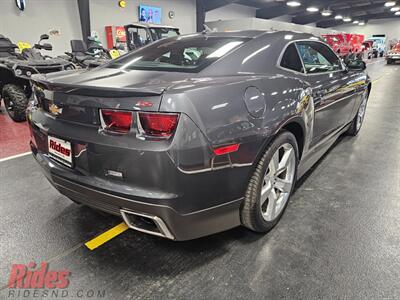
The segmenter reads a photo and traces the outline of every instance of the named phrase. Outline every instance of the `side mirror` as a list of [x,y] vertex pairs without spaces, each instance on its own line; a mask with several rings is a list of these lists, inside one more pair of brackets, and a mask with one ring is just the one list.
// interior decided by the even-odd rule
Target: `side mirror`
[[359,60],[350,60],[346,62],[346,65],[349,70],[365,70],[366,68],[366,64],[363,60],[357,59]]
[[40,36],[40,40],[48,40],[49,39],[49,35],[47,34],[43,34]]

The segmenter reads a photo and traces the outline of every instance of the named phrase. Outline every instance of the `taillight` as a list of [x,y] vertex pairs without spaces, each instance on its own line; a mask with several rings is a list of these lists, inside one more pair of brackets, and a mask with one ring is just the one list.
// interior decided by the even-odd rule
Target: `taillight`
[[119,133],[127,133],[130,131],[132,123],[133,117],[133,116],[132,112],[124,111],[113,110],[101,109],[100,111],[101,113],[103,124],[104,129],[114,132]]
[[231,144],[233,145],[224,146],[217,148],[216,148],[213,150],[215,155],[218,155],[216,156],[232,153],[238,151],[240,145],[238,144]]
[[179,114],[173,113],[154,113],[140,112],[138,113],[140,121],[140,124],[144,134],[147,136],[161,138],[168,138],[172,136],[177,126],[179,118]]

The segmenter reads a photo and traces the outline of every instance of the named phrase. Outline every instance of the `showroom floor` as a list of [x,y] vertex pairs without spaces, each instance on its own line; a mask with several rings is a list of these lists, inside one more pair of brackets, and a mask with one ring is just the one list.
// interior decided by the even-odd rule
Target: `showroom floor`
[[258,235],[241,228],[189,242],[174,242],[128,230],[92,252],[84,246],[85,242],[121,222],[119,218],[106,215],[72,203],[51,187],[30,155],[0,162],[0,298],[8,295],[7,281],[12,263],[49,262],[52,270],[69,269],[71,273],[69,290],[82,290],[105,291],[107,299],[176,299],[263,298],[293,298],[302,299],[321,298],[400,299],[400,163],[400,66],[387,66],[382,59],[369,65],[368,70],[374,82],[364,126],[357,138],[343,137],[300,183],[281,222],[268,235]]

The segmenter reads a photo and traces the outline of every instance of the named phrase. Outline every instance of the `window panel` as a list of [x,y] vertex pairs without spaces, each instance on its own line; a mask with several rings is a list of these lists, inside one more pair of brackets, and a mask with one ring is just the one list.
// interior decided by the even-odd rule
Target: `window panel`
[[297,47],[301,58],[303,62],[307,73],[311,74],[314,73],[319,73],[335,71],[342,69],[342,65],[340,60],[331,49],[322,43],[316,42],[298,42]]
[[301,60],[300,60],[295,44],[292,43],[287,47],[283,56],[282,57],[280,65],[284,68],[299,72],[304,72]]

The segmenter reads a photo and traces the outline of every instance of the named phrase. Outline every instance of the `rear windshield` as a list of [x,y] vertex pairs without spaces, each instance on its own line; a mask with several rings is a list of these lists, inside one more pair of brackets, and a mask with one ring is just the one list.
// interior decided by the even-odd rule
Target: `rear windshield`
[[112,68],[117,68],[123,70],[147,70],[196,73],[200,71],[242,44],[249,40],[245,38],[219,37],[209,37],[205,35],[195,35],[193,36],[182,36],[175,38],[165,39],[121,57],[111,62],[105,67]]

